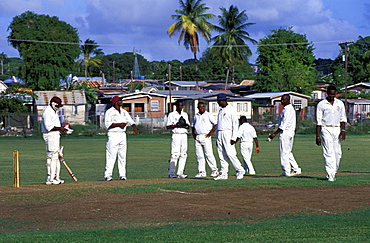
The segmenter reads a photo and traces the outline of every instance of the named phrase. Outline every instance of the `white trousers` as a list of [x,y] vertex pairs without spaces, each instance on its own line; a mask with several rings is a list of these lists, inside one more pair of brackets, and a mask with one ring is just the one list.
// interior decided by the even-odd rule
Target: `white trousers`
[[188,139],[187,134],[172,134],[171,149],[171,156],[168,173],[171,174],[175,173],[176,166],[178,165],[177,175],[184,174],[184,171],[187,157]]
[[54,178],[59,179],[60,175],[60,162],[58,157],[58,153],[60,146],[60,132],[58,131],[54,131],[47,133],[43,133],[43,138],[45,142],[46,146],[46,154],[47,160],[46,165],[47,173],[47,177],[49,180],[53,180]]
[[217,146],[218,154],[220,161],[221,169],[220,167],[220,172],[223,174],[228,174],[229,168],[229,162],[231,162],[234,168],[237,172],[241,171],[245,171],[244,170],[237,156],[235,145],[236,144],[232,145],[230,143],[232,135],[232,131],[230,130],[225,130],[221,131],[218,131],[217,134],[217,143],[216,141]]
[[253,141],[245,141],[240,143],[240,149],[243,159],[243,163],[245,171],[250,174],[255,174],[255,170],[251,161],[251,159],[253,148]]
[[208,164],[212,171],[218,171],[218,170],[215,157],[214,157],[212,145],[212,141],[211,137],[206,138],[206,134],[200,134],[196,136],[195,142],[195,146],[196,156],[198,164],[198,172],[206,172],[205,163],[206,160]]
[[339,168],[340,160],[342,155],[341,144],[339,137],[341,131],[341,127],[326,127],[322,126],[321,130],[322,136],[322,142],[323,154],[325,162],[325,167],[327,174],[331,176],[336,174]]
[[281,167],[283,172],[286,176],[290,176],[292,170],[296,171],[299,167],[293,155],[292,150],[294,139],[294,131],[290,131],[286,130],[280,133],[279,138],[280,155]]
[[125,177],[126,179],[126,156],[127,150],[126,133],[124,132],[108,132],[107,137],[108,135],[108,140],[106,144],[106,164],[104,177],[111,177],[112,175],[116,159],[118,158],[118,166],[119,176],[121,177]]

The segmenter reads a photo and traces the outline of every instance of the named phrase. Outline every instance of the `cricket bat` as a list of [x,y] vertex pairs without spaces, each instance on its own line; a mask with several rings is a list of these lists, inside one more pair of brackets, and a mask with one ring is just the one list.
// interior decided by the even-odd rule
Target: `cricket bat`
[[63,148],[65,147],[61,146],[58,152],[59,161],[63,164],[70,175],[75,182],[78,182],[78,180],[64,159],[63,154]]

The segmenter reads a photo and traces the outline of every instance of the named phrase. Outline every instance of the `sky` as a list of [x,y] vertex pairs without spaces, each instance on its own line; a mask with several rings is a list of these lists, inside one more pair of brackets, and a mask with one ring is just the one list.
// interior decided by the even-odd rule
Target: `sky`
[[[149,61],[167,61],[176,59],[182,61],[193,58],[193,53],[177,43],[178,35],[170,38],[167,33],[168,27],[175,22],[171,17],[179,7],[179,2],[174,0],[40,0],[0,0],[0,53],[4,52],[9,57],[19,57],[19,52],[8,44],[7,37],[11,33],[7,30],[12,18],[26,11],[32,11],[38,14],[44,14],[57,17],[77,29],[82,42],[89,38],[96,41],[105,54],[120,53],[137,51]],[[329,58],[334,59],[339,53],[340,49],[338,43],[351,40],[356,41],[359,36],[365,37],[370,35],[370,0],[205,0],[203,2],[210,8],[207,13],[212,13],[217,16],[221,14],[220,7],[228,8],[232,5],[236,6],[241,11],[245,10],[248,16],[248,22],[255,24],[248,27],[247,31],[253,39],[258,41],[270,34],[273,29],[292,27],[295,33],[306,35],[308,41],[313,43],[315,49],[314,54],[316,58]],[[200,53],[197,54],[198,58],[209,45],[200,36]],[[248,42],[253,53],[249,61],[253,63],[257,57],[257,47]],[[218,24],[217,19],[213,19],[211,23]],[[218,34],[212,31],[212,37]]]

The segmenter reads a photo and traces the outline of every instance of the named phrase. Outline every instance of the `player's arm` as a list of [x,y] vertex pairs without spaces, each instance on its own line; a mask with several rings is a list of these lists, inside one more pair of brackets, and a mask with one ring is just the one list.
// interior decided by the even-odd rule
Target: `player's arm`
[[216,124],[214,125],[213,126],[213,127],[210,132],[206,135],[206,138],[211,137],[217,128],[217,124]]
[[138,134],[138,130],[136,124],[133,124],[131,125],[133,129],[133,133],[136,134]]
[[275,132],[269,135],[269,138],[272,139],[278,134],[283,131],[282,129],[278,128]]
[[346,122],[340,122],[341,132],[339,136],[343,141],[346,139],[346,132],[345,128]]
[[113,123],[108,127],[111,128],[119,127],[123,128],[128,124],[126,123]]
[[67,132],[68,130],[64,127],[63,126],[59,127],[54,126],[50,131],[56,131]]
[[255,148],[256,152],[256,153],[260,153],[259,143],[257,137],[256,137],[254,138],[253,139],[255,143],[256,147],[256,150]]
[[196,136],[195,129],[196,128],[192,127],[192,135],[195,140],[196,138]]
[[320,138],[321,128],[323,126],[319,125],[316,125],[316,143],[319,147],[321,144],[321,136]]

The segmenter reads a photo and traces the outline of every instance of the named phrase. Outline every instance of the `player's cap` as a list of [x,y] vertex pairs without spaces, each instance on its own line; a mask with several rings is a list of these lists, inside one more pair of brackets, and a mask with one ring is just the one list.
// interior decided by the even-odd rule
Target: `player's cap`
[[117,101],[122,100],[122,97],[116,96],[114,96],[111,100],[112,104],[114,105]]
[[51,104],[53,102],[56,103],[58,104],[55,106],[59,107],[63,107],[62,102],[62,100],[58,97],[54,96],[56,97],[53,97],[50,101]]
[[217,101],[226,100],[228,99],[225,93],[219,93],[217,96]]

